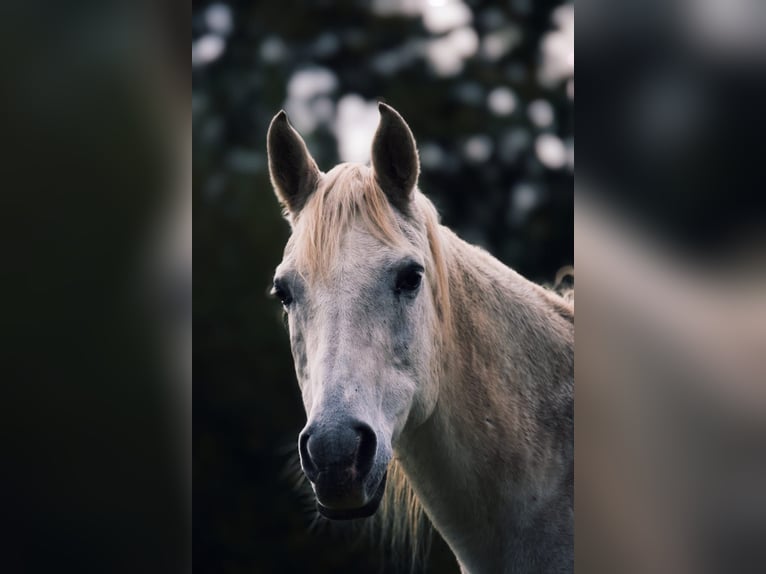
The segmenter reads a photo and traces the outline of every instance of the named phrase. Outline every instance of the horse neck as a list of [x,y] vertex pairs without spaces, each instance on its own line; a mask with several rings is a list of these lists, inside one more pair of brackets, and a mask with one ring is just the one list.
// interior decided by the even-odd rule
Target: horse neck
[[[436,528],[440,531],[467,572],[502,572],[508,569],[524,573],[524,563],[535,564],[534,571],[547,571],[539,567],[561,549],[547,548],[536,525],[546,513],[554,513],[547,527],[557,530],[559,547],[562,527],[559,514],[571,521],[573,381],[573,327],[567,305],[555,295],[521,277],[484,252],[459,240],[453,233],[442,230],[449,273],[451,328],[446,336],[439,362],[442,366],[438,403],[428,421],[413,431],[398,450],[403,468]],[[536,556],[547,551],[548,557]]]

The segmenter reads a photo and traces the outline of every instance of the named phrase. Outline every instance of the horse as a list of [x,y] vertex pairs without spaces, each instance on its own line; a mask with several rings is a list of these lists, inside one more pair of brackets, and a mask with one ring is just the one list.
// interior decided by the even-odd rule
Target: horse
[[414,523],[422,510],[447,543],[464,574],[557,573],[573,571],[573,512],[574,300],[530,281],[442,225],[433,203],[417,188],[420,167],[416,142],[408,125],[394,108],[379,102],[380,120],[372,142],[371,165],[342,163],[322,173],[284,111],[273,116],[266,139],[271,183],[292,231],[275,272],[272,291],[285,309],[291,348],[307,421],[298,438],[299,463],[313,490],[319,515],[335,520],[366,518],[382,508],[387,517]]

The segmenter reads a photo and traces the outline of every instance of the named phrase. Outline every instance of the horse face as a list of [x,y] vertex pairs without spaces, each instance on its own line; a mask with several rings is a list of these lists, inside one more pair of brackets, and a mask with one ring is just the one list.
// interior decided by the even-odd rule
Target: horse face
[[[426,419],[436,402],[434,367],[436,315],[431,285],[428,232],[424,223],[418,220],[414,197],[419,170],[418,156],[411,130],[397,112],[380,103],[381,121],[372,143],[372,167],[344,164],[323,175],[283,112],[276,115],[269,129],[268,144],[270,175],[277,195],[294,230],[274,278],[274,293],[281,299],[287,312],[292,350],[308,421],[299,438],[300,462],[316,493],[320,513],[338,519],[362,517],[375,513],[384,490],[387,467],[401,433]],[[306,273],[305,260],[322,261],[319,269]],[[373,230],[389,230],[388,241]]]
[[289,247],[275,277],[275,291],[286,307],[294,362],[309,422],[298,437],[301,464],[315,491],[320,512],[329,518],[355,518],[372,514],[377,508],[385,486],[386,471],[394,447],[403,430],[424,420],[432,410],[435,399],[431,370],[434,353],[434,309],[424,257],[415,249],[396,249],[384,244],[363,229],[350,230],[343,239],[334,265],[321,281],[307,281],[294,269]]

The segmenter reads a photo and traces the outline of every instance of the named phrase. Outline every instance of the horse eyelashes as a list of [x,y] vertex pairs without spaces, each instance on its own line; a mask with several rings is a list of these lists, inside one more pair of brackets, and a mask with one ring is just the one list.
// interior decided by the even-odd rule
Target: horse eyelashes
[[293,299],[292,295],[289,289],[282,281],[276,280],[273,287],[271,292],[282,304],[285,307],[289,306]]

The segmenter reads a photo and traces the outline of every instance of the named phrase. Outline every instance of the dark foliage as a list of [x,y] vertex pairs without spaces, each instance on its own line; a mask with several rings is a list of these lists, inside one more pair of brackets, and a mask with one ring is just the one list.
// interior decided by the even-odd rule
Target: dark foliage
[[[334,572],[373,572],[388,568],[386,555],[331,524],[308,528],[316,520],[312,502],[294,489],[286,474],[305,417],[293,372],[287,334],[281,323],[279,305],[266,295],[288,233],[268,180],[265,151],[266,131],[270,119],[283,106],[300,121],[301,108],[317,125],[301,131],[322,170],[342,161],[334,132],[339,101],[353,93],[365,106],[381,99],[394,106],[408,121],[420,145],[423,169],[419,187],[439,206],[444,223],[532,279],[550,283],[561,266],[572,263],[573,162],[561,154],[572,153],[573,118],[567,78],[543,83],[537,77],[544,60],[540,42],[556,26],[551,17],[557,1],[467,2],[473,20],[460,26],[462,37],[428,28],[420,14],[382,14],[369,7],[402,3],[388,2],[283,0],[193,4],[194,232],[194,500],[193,515],[194,570],[201,573]],[[448,50],[465,49],[460,70],[449,74],[434,67],[426,54],[436,39],[444,42],[434,57],[451,57]],[[453,558],[437,539],[428,571],[441,573],[455,570]],[[552,134],[553,151],[547,155],[539,135]],[[296,87],[296,74],[303,74],[309,88]]]

